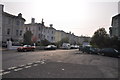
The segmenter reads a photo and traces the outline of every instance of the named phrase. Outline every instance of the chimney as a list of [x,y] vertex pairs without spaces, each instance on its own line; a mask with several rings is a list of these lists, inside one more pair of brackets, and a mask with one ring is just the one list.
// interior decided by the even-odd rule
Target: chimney
[[53,24],[50,24],[50,27],[53,28]]
[[22,18],[22,14],[20,13],[19,12],[18,17]]
[[32,24],[36,23],[35,22],[35,18],[32,18],[31,21]]
[[42,18],[42,24],[44,27],[44,22]]
[[4,5],[0,4],[0,11],[4,12],[3,11],[4,9]]

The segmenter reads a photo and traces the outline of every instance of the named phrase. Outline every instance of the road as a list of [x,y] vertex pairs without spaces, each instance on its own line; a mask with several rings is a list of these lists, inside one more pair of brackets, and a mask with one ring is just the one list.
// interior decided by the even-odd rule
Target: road
[[2,55],[3,59],[2,68],[1,72],[3,72],[4,73],[0,73],[3,77],[4,78],[117,78],[118,76],[118,60],[120,59],[111,57],[97,55],[91,54],[87,54],[83,53],[76,49],[72,49],[74,50],[49,50],[43,51],[45,50],[40,51],[28,52],[7,51],[3,51]]

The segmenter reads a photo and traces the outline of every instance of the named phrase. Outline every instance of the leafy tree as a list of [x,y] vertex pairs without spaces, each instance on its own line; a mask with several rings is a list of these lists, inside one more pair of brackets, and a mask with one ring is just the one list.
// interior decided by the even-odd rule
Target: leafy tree
[[58,47],[62,46],[63,43],[69,43],[69,38],[67,37],[62,39],[60,39],[62,40],[55,43]]
[[41,40],[40,45],[42,46],[46,46],[50,44],[51,44],[48,40],[44,39],[46,40]]
[[26,45],[32,44],[32,40],[30,39],[32,39],[32,35],[33,35],[31,31],[26,31],[24,34],[24,44],[28,44]]
[[69,41],[68,37],[61,39],[61,43],[69,43]]
[[101,28],[96,31],[95,32],[91,39],[91,44],[94,46],[100,47],[101,48],[110,46],[108,45],[109,43],[109,36],[106,31],[105,28]]

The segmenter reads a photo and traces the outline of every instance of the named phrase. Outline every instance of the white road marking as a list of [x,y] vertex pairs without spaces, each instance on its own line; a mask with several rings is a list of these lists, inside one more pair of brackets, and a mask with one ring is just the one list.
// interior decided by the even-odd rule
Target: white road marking
[[41,64],[45,64],[46,63],[42,61]]
[[63,71],[65,70],[63,69],[62,69]]
[[56,61],[59,62],[63,62],[61,61]]
[[9,69],[9,70],[17,68],[18,67],[11,67],[7,69]]
[[3,73],[0,73],[0,75],[1,77]]
[[40,63],[42,61],[37,61],[34,63]]
[[32,66],[37,66],[39,64],[35,64]]
[[1,77],[3,73],[0,73],[0,75]]
[[30,65],[34,63],[29,63],[26,65]]
[[2,75],[4,75],[10,73],[10,71],[2,73]]
[[24,68],[19,68],[17,69],[13,70],[15,71],[19,71],[23,69]]
[[30,68],[32,66],[27,66],[24,68]]
[[0,70],[0,72],[3,72],[5,70]]
[[24,65],[20,65],[20,67],[26,66]]

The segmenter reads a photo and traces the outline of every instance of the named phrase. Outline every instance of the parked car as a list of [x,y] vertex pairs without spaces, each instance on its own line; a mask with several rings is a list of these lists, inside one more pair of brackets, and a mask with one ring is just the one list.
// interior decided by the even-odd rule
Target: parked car
[[35,47],[30,45],[23,45],[25,46],[19,47],[18,46],[17,51],[34,51],[35,49]]
[[7,43],[3,42],[2,43],[2,47],[8,48],[7,47]]
[[82,47],[81,50],[83,53],[90,53],[90,48],[92,47],[88,46],[84,46],[86,47]]
[[99,54],[100,50],[99,48],[90,47],[90,51],[89,49],[90,52],[88,53],[95,54]]
[[100,54],[102,55],[115,57],[119,57],[120,56],[120,52],[117,52],[119,51],[113,48],[104,48],[100,50]]
[[81,46],[79,47],[79,51],[82,51],[83,53],[86,52],[84,53],[94,54],[98,54],[100,50],[99,48],[95,48],[91,46],[83,46],[85,47]]
[[46,50],[56,50],[57,47],[54,45],[49,45],[44,48]]

